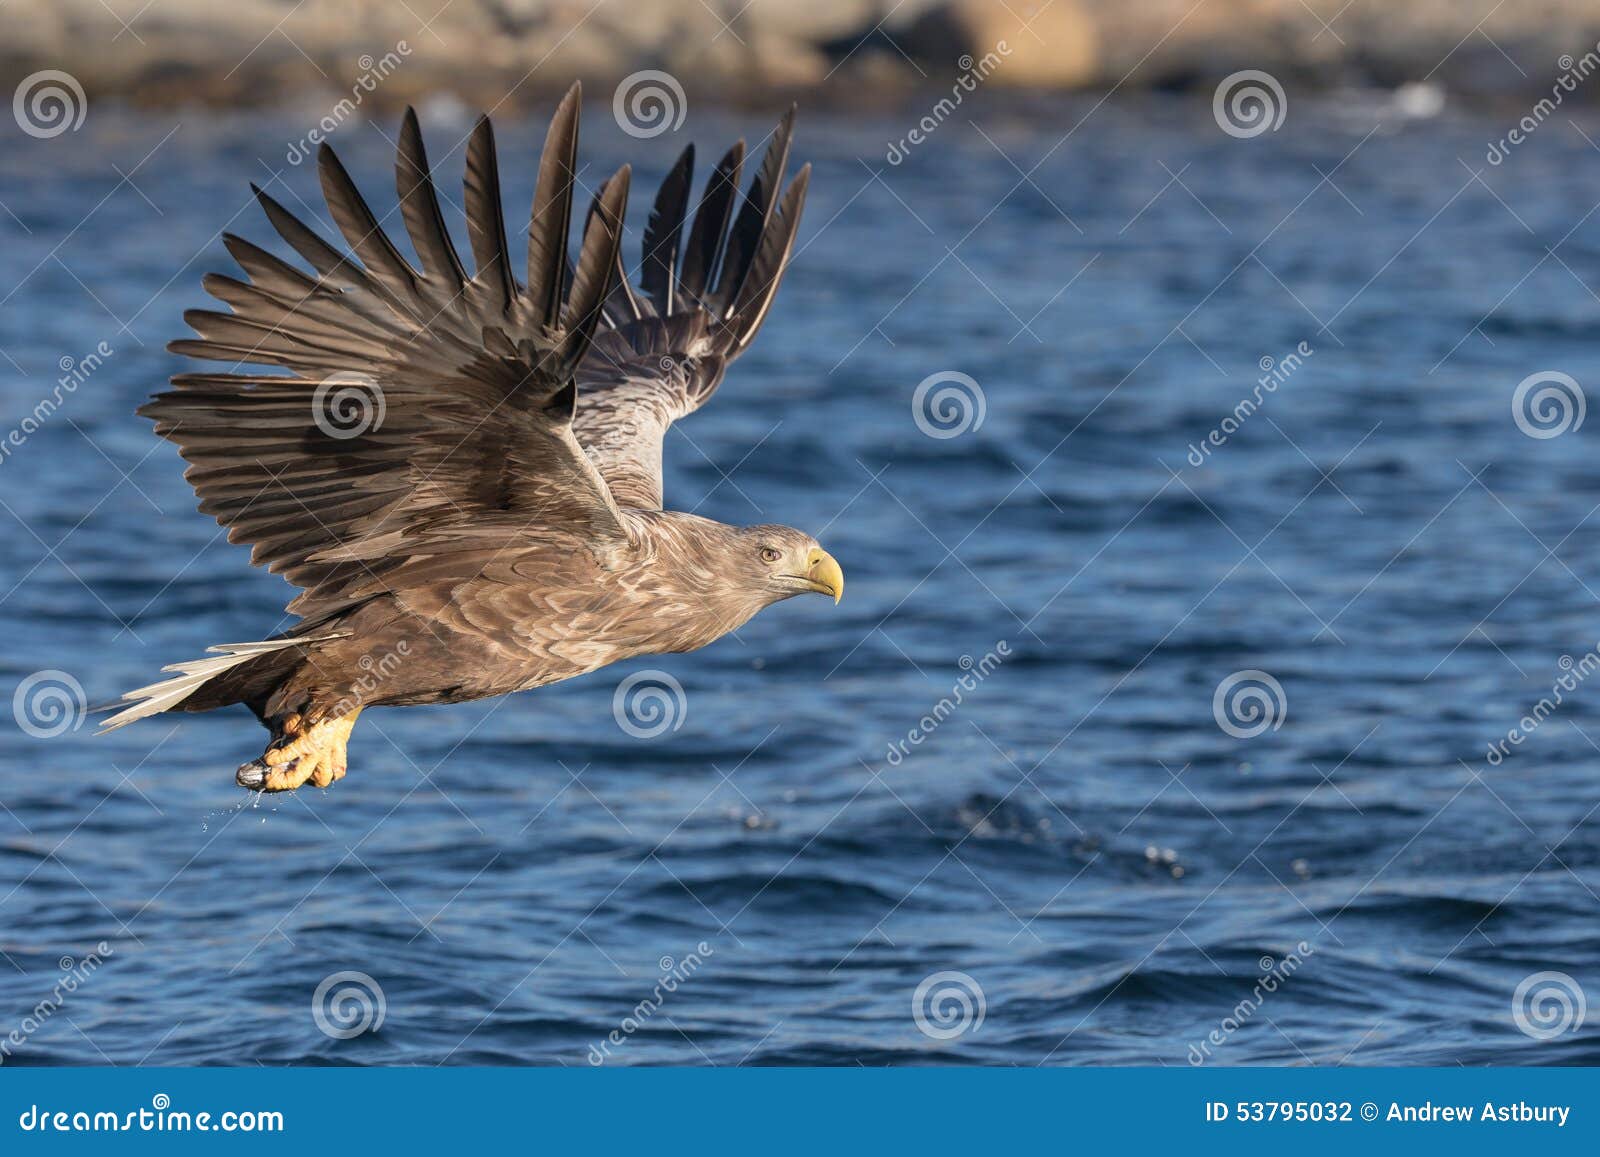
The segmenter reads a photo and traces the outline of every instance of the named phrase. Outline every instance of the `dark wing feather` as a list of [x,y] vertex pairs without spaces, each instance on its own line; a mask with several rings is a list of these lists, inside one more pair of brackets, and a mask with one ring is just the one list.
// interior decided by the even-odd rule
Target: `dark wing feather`
[[[398,183],[404,216],[425,268],[419,274],[400,256],[336,159],[323,162],[331,213],[360,261],[336,251],[263,194],[262,201],[280,234],[319,271],[313,278],[236,237],[226,242],[250,280],[211,275],[205,287],[233,312],[195,310],[186,315],[198,337],[173,343],[176,353],[232,364],[232,372],[186,373],[140,410],[181,449],[203,509],[228,528],[230,540],[253,543],[253,558],[304,589],[290,608],[313,622],[383,590],[401,589],[447,557],[468,558],[542,536],[605,563],[629,542],[620,511],[572,432],[576,369],[590,346],[616,265],[628,173],[613,176],[585,231],[565,312],[549,326],[505,309],[504,226],[482,216],[499,197],[485,185],[471,198],[482,292],[464,293],[464,274],[445,233],[415,126],[403,128]],[[565,245],[550,235],[539,245],[531,283],[561,287]],[[495,166],[480,150],[468,163],[483,179]],[[283,367],[289,373],[237,372],[241,364]],[[561,164],[570,165],[570,148],[563,134]]]
[[778,198],[790,147],[795,111],[792,106],[773,134],[755,178],[745,197],[729,234],[714,293],[708,307],[714,315],[725,316],[751,269],[751,261],[765,234]]
[[762,234],[754,257],[744,278],[738,295],[727,311],[726,321],[734,332],[732,352],[736,354],[746,348],[764,320],[774,300],[781,277],[790,257],[797,232],[803,203],[809,185],[810,167],[804,165],[783,196],[775,221],[770,219]]
[[502,209],[497,159],[492,126],[487,117],[480,117],[468,142],[464,191],[469,238],[476,266],[475,284],[482,288],[488,311],[508,312],[518,296],[518,289],[512,272]]
[[[662,505],[661,446],[670,423],[696,410],[716,389],[728,364],[748,346],[769,311],[793,247],[809,179],[807,166],[780,196],[792,127],[792,110],[778,128],[737,218],[729,226],[744,151],[740,143],[716,167],[700,200],[687,245],[676,248],[688,195],[689,153],[679,158],[658,192],[641,263],[641,281],[656,315],[616,321],[596,338],[578,373],[579,402],[574,425],[578,437],[620,506],[655,510]],[[715,292],[704,291],[714,279]]]
[[309,294],[319,283],[317,279],[310,277],[269,252],[231,233],[223,233],[222,239],[226,248],[250,279],[260,290],[287,299],[298,299]]
[[417,117],[413,109],[407,108],[403,119],[396,165],[396,184],[405,226],[424,269],[430,278],[439,280],[453,295],[460,292],[468,278],[449,235],[433,184]]
[[644,231],[640,283],[659,316],[669,316],[673,311],[678,263],[693,171],[694,148],[692,142],[682,152],[660,187]]
[[575,83],[559,106],[550,125],[539,168],[529,226],[527,299],[534,323],[552,328],[557,323],[563,282],[566,274],[566,246],[570,229],[576,167],[577,131],[581,90]]
[[366,280],[363,274],[337,251],[269,195],[253,183],[250,187],[275,230],[293,249],[315,269],[322,279],[341,288],[361,285],[376,294],[376,287],[363,284]]
[[331,214],[348,244],[371,278],[380,285],[391,300],[415,315],[423,315],[423,303],[417,290],[417,276],[381,228],[371,210],[330,146],[325,142],[319,147],[318,168],[325,200]]
[[559,320],[567,335],[562,351],[563,358],[576,365],[588,349],[602,317],[611,280],[620,263],[620,246],[590,243],[597,236],[620,237],[630,182],[630,169],[625,165],[601,190],[586,223],[583,246],[572,278],[566,309]]
[[[608,294],[603,305],[603,319],[613,326],[626,324],[645,315],[649,307],[635,295],[623,267],[622,253],[619,247],[615,264],[609,282]],[[586,231],[593,218],[607,199],[609,180],[601,182],[591,202],[585,224]],[[575,272],[569,259],[567,266],[567,277],[570,285]]]
[[710,175],[695,216],[679,277],[681,293],[697,302],[714,273],[726,239],[727,225],[738,189],[744,154],[744,143],[741,139],[724,155]]

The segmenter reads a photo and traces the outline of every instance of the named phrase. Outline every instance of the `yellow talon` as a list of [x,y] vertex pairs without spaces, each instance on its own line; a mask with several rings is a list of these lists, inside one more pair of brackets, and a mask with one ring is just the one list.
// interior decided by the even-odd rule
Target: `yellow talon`
[[294,790],[308,782],[318,787],[328,787],[347,773],[347,742],[360,712],[358,708],[346,715],[321,721],[299,732],[302,719],[297,714],[285,720],[285,735],[278,745],[268,749],[259,760],[241,767],[236,778],[239,785],[263,791],[274,792]]

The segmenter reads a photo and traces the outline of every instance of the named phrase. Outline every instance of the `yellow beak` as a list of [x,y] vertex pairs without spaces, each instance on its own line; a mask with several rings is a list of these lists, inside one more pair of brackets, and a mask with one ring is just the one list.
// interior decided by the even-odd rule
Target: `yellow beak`
[[836,604],[841,600],[844,587],[844,576],[838,562],[827,552],[819,548],[813,548],[808,555],[806,577],[818,592],[832,595]]

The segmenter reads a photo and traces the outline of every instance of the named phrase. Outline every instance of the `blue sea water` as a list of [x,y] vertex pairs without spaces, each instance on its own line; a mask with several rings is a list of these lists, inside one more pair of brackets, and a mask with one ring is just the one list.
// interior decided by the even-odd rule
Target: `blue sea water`
[[[1600,118],[1564,113],[1496,166],[1484,154],[1517,113],[1417,110],[1376,93],[1296,99],[1282,129],[1243,140],[1219,131],[1207,99],[1095,97],[970,105],[894,166],[884,152],[920,112],[802,113],[795,155],[816,165],[798,255],[767,326],[715,399],[667,439],[668,504],[731,522],[785,522],[817,534],[847,572],[844,603],[793,599],[703,652],[640,661],[526,695],[457,706],[368,713],[354,735],[350,776],[331,789],[259,800],[232,783],[265,735],[243,711],[159,718],[97,739],[76,708],[152,680],[160,665],[281,629],[288,590],[196,512],[176,454],[131,411],[185,363],[165,351],[208,270],[230,271],[221,230],[269,243],[248,179],[302,209],[318,204],[314,172],[283,159],[306,118],[284,112],[158,113],[94,106],[80,131],[40,140],[9,131],[0,158],[0,374],[0,586],[0,686],[14,710],[0,730],[0,1034],[7,1064],[1339,1064],[1585,1064],[1600,1060],[1600,1029],[1577,1005],[1600,1000],[1600,681],[1585,683],[1600,636],[1600,425],[1580,422],[1575,399],[1600,381]],[[675,134],[633,140],[595,103],[584,125],[586,174],[635,163],[634,241],[651,186],[691,134],[707,155],[769,120],[695,108]],[[382,213],[392,207],[390,119],[341,127],[335,143]],[[499,124],[510,207],[526,203],[540,122]],[[466,121],[444,106],[423,112],[434,160],[452,197]],[[638,672],[665,691],[658,718],[614,713],[620,683]]]

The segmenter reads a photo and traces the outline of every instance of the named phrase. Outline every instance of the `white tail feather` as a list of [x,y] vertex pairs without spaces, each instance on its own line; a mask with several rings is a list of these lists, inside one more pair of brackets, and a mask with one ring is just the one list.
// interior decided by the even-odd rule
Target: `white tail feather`
[[206,649],[216,657],[195,659],[162,667],[164,672],[177,672],[176,677],[147,685],[124,694],[121,701],[133,703],[109,718],[100,726],[100,734],[170,709],[186,699],[212,678],[259,655],[293,647],[299,647],[345,637],[348,632],[315,637],[293,637],[264,641],[216,645]]

